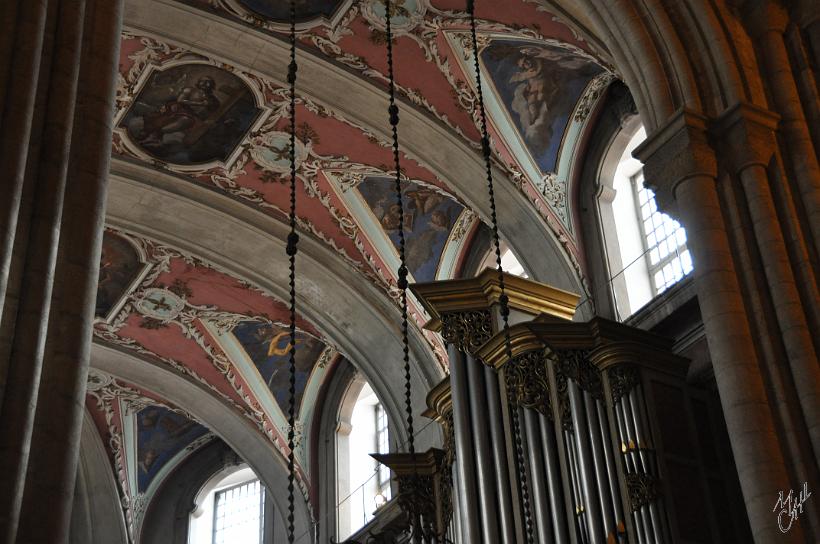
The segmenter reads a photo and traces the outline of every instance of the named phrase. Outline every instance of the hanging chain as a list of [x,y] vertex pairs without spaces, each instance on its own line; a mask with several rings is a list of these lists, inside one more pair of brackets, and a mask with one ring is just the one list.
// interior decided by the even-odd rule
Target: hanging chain
[[411,385],[408,331],[408,306],[407,302],[408,272],[406,265],[405,248],[406,244],[404,229],[404,205],[402,193],[399,144],[398,135],[399,112],[395,99],[395,84],[393,62],[393,40],[391,23],[392,5],[391,0],[385,0],[386,34],[389,87],[389,113],[392,130],[392,147],[395,171],[395,194],[400,218],[398,230],[400,265],[397,272],[398,276],[397,285],[401,292],[401,327],[403,347],[403,358],[405,378],[405,401],[407,417],[408,451],[411,455],[415,455]]
[[297,68],[296,59],[296,0],[290,0],[290,60],[287,77],[290,88],[290,148],[289,152],[290,166],[290,207],[289,222],[290,230],[287,241],[286,252],[289,258],[290,321],[289,326],[290,337],[289,362],[288,451],[288,500],[287,535],[289,544],[293,544],[295,527],[294,504],[295,468],[296,384],[296,307],[295,262],[299,237],[296,231],[296,183],[297,177],[296,154],[296,101],[295,88]]
[[[492,162],[491,151],[481,79],[475,15],[475,0],[467,0],[467,6],[469,14],[477,95],[480,116],[482,152],[485,164],[490,206],[491,226],[498,273],[500,295],[499,300],[500,312],[503,322],[503,330],[505,337],[505,349],[507,361],[512,361],[512,349],[509,325],[509,301],[506,291],[503,269],[492,170]],[[518,409],[511,405],[510,412],[514,441],[516,466],[519,475],[524,516],[527,543],[532,544],[534,540],[527,475],[525,467],[524,456]],[[508,398],[512,398],[511,381],[506,379]]]

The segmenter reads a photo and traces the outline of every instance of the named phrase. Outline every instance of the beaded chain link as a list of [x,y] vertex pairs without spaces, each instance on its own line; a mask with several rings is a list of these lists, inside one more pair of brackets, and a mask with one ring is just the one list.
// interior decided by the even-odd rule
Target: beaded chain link
[[[408,329],[408,306],[407,302],[408,272],[406,265],[406,244],[403,219],[399,223],[398,232],[400,265],[397,272],[398,277],[397,284],[401,292],[401,327],[403,347],[403,357],[405,380],[405,402],[407,417],[408,451],[411,455],[415,455],[414,433],[414,424],[412,406]],[[400,162],[400,152],[398,135],[399,113],[395,98],[395,85],[393,55],[393,41],[391,21],[392,5],[391,0],[385,0],[387,53],[389,88],[389,119],[392,130],[392,147],[395,171],[395,196],[400,218],[404,218],[404,205],[402,193]]]
[[290,148],[289,152],[290,166],[290,205],[289,222],[290,230],[287,240],[286,252],[289,260],[290,321],[289,326],[290,337],[289,362],[288,447],[288,497],[287,536],[289,544],[294,544],[295,520],[294,512],[295,464],[296,388],[296,307],[295,262],[299,237],[296,231],[296,181],[297,177],[296,156],[296,102],[295,87],[297,70],[296,55],[296,0],[290,0],[290,59],[287,78],[290,88]]
[[[467,0],[467,6],[470,22],[473,56],[481,130],[481,146],[485,165],[490,206],[491,227],[494,245],[500,292],[499,303],[505,338],[505,349],[507,360],[512,361],[512,349],[509,325],[509,300],[507,295],[503,270],[492,170],[492,158],[481,79],[477,38],[474,0]],[[534,540],[532,519],[527,474],[525,464],[518,409],[514,406],[510,406],[510,415],[513,431],[516,467],[519,477],[524,516],[527,543],[532,544]],[[512,382],[506,379],[508,398],[513,398],[511,388]]]

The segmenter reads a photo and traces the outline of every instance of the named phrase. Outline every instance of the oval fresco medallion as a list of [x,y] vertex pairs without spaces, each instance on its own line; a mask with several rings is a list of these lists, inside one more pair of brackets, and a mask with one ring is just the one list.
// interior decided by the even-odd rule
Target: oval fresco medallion
[[[254,161],[262,167],[275,173],[290,173],[290,135],[283,132],[273,131],[256,136],[252,138],[249,152]],[[305,145],[297,139],[296,144],[296,168],[308,157],[308,151]]]
[[163,321],[167,321],[175,318],[185,306],[184,300],[177,295],[165,289],[159,288],[150,288],[145,291],[143,296],[136,304],[137,311],[148,317]]
[[[283,0],[237,0],[240,5],[262,18],[277,23],[290,23],[290,2]],[[330,19],[346,0],[296,0],[296,17],[298,22],[305,22],[320,17]]]
[[262,112],[257,106],[254,95],[242,79],[230,72],[208,64],[183,64],[150,73],[120,124],[133,144],[146,154],[161,161],[181,165],[205,164],[214,161],[226,162]]
[[[394,0],[391,6],[391,26],[393,31],[406,32],[415,27],[423,17],[426,9],[423,0]],[[386,8],[383,0],[367,0],[363,3],[362,10],[362,14],[371,24],[380,29],[384,30],[386,26]]]

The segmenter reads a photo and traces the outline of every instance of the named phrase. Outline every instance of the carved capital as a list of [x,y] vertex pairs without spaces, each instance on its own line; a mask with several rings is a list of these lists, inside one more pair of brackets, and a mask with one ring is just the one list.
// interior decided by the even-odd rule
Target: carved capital
[[715,153],[708,141],[706,118],[698,113],[682,108],[667,123],[648,136],[647,140],[635,149],[633,154],[644,163],[644,174],[645,184],[654,190],[658,206],[665,212],[676,216],[676,188],[682,182],[692,177],[701,176],[717,178],[717,161]]
[[462,351],[473,354],[493,336],[492,317],[489,309],[468,311],[444,313],[440,315],[442,324],[441,333],[445,342],[454,344]]
[[550,390],[548,374],[548,352],[544,350],[525,352],[504,365],[505,379],[509,381],[509,389],[513,395],[512,402],[523,407],[535,410],[551,419],[553,418],[550,397]]
[[721,160],[726,162],[728,169],[736,174],[753,165],[767,166],[776,148],[776,133],[780,119],[778,115],[749,103],[739,102],[720,117],[710,129],[719,148]]

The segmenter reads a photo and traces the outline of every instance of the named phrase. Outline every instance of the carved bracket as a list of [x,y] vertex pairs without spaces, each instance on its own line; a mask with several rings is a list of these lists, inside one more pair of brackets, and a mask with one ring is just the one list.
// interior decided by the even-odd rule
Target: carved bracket
[[548,352],[544,350],[526,352],[504,365],[505,377],[509,381],[510,389],[513,393],[512,402],[526,408],[535,410],[553,420],[550,396],[550,390],[548,374]]
[[441,333],[445,342],[456,345],[460,350],[472,354],[492,337],[493,333],[492,321],[490,309],[459,312],[445,313],[441,315],[442,326]]
[[618,403],[621,398],[630,392],[633,388],[639,384],[640,380],[639,370],[635,366],[623,364],[613,367],[608,370],[608,376],[613,405]]

